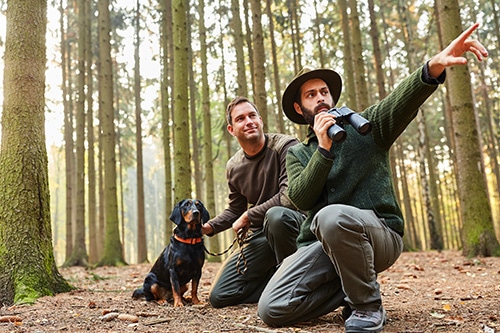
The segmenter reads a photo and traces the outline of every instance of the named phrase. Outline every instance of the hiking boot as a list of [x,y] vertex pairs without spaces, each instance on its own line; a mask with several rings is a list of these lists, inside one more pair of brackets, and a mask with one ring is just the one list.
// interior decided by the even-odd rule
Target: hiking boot
[[345,332],[348,333],[373,332],[381,332],[386,321],[386,313],[382,306],[377,311],[373,311],[357,310],[353,309],[351,316],[346,320],[345,325]]

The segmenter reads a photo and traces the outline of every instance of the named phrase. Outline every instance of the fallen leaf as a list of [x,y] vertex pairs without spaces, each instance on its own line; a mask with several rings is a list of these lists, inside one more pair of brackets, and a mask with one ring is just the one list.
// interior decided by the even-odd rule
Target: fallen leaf
[[435,312],[431,312],[430,315],[435,318],[441,319],[445,317],[445,314],[443,314]]

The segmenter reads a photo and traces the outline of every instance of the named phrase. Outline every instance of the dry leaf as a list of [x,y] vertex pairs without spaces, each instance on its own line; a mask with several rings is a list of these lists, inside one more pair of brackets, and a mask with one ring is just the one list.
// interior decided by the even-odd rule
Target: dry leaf
[[445,317],[445,314],[435,313],[437,312],[431,312],[430,315],[435,318],[441,319]]

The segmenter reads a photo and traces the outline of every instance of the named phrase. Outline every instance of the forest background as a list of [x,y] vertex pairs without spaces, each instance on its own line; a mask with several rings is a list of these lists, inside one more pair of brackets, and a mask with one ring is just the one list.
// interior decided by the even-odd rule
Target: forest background
[[[494,0],[468,1],[303,1],[201,1],[190,4],[186,1],[61,1],[47,1],[45,118],[50,196],[50,216],[54,257],[59,266],[153,262],[167,242],[173,228],[168,215],[176,201],[188,196],[203,200],[213,216],[225,209],[228,188],[225,179],[225,163],[238,148],[236,140],[228,135],[224,116],[225,105],[236,95],[246,95],[256,102],[264,121],[266,131],[288,133],[303,139],[305,128],[293,124],[284,117],[281,108],[281,94],[286,85],[303,66],[334,68],[343,77],[344,86],[339,105],[345,104],[359,111],[388,94],[394,86],[475,21],[481,24],[474,36],[486,46],[491,55],[482,63],[471,58],[466,69],[466,84],[453,85],[452,79],[429,99],[422,108],[418,119],[411,124],[394,147],[391,157],[397,193],[406,218],[406,250],[461,249],[465,255],[496,255],[500,236],[499,104],[498,55],[500,48],[499,9]],[[235,236],[229,231],[205,241],[213,253],[226,248]],[[1,1],[0,25],[5,27],[7,3]],[[0,30],[0,51],[4,54],[6,30]],[[465,96],[466,101],[456,104],[452,91]],[[461,15],[449,21],[449,7]],[[106,247],[120,250],[116,256],[107,254]],[[109,9],[108,22],[103,22],[101,14]],[[109,40],[101,32],[109,28]]]

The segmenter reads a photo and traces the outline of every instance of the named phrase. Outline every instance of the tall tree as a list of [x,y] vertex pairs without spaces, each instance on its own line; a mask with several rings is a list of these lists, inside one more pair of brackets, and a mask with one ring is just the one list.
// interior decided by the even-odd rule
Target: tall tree
[[140,59],[139,55],[140,45],[140,1],[138,0],[136,2],[135,24],[134,67],[134,87],[136,138],[136,150],[137,154],[136,158],[137,172],[137,225],[137,263],[148,262],[146,233],[145,212],[144,185],[143,151],[142,134],[141,82],[140,67]]
[[232,16],[230,24],[233,33],[234,43],[234,47],[236,56],[235,61],[236,61],[237,73],[236,79],[237,81],[237,95],[242,96],[248,96],[248,90],[246,78],[246,73],[244,51],[243,47],[244,45],[244,37],[242,29],[242,23],[240,15],[240,9],[239,0],[231,0],[231,12]]
[[84,0],[77,0],[78,34],[78,67],[77,86],[78,91],[76,115],[76,192],[75,201],[76,199],[76,215],[74,231],[73,244],[71,257],[67,259],[65,266],[81,265],[85,267],[88,263],[88,258],[85,240],[86,236],[85,217],[85,129],[86,73],[86,49],[87,45],[86,40],[87,36],[85,26],[85,9],[86,5]]
[[94,1],[86,1],[85,11],[86,9],[86,45],[86,61],[89,66],[86,66],[87,74],[87,140],[88,146],[87,150],[88,184],[88,219],[89,241],[89,260],[90,264],[98,263],[99,258],[99,254],[98,250],[100,242],[99,243],[100,234],[98,230],[97,212],[96,181],[95,152],[94,143],[95,145],[95,136],[93,104],[94,102],[93,94],[94,90],[93,83],[93,59],[92,24],[91,15]]
[[[212,137],[212,131],[210,105],[210,89],[208,81],[208,64],[207,55],[208,51],[207,40],[207,36],[205,24],[205,0],[200,0],[198,4],[199,16],[199,28],[201,68],[201,100],[203,120],[203,157],[205,168],[205,179],[206,187],[205,205],[209,212],[215,213],[215,190],[213,164]],[[212,252],[219,253],[219,247],[218,238],[211,238],[209,241],[209,247]]]
[[161,60],[162,68],[160,84],[161,90],[162,135],[164,160],[165,178],[165,210],[167,213],[165,217],[165,241],[169,240],[172,234],[172,230],[168,212],[172,211],[173,204],[172,183],[171,150],[171,134],[170,130],[171,112],[170,102],[171,96],[169,92],[173,82],[172,69],[173,46],[172,29],[172,13],[171,9],[172,5],[171,0],[160,0],[160,6],[162,14],[161,19],[160,39],[161,49]]
[[357,0],[347,0],[350,10],[350,40],[347,45],[351,47],[351,56],[353,68],[356,97],[356,107],[359,112],[369,106],[370,102],[368,98],[369,94],[366,79],[365,67],[363,53],[363,46],[360,27],[360,21]]
[[[71,99],[71,65],[70,54],[72,38],[68,38],[69,32],[69,23],[67,23],[68,17],[65,13],[64,0],[60,0],[60,8],[61,50],[62,84],[64,119],[65,162],[66,164],[65,172],[66,182],[66,211],[65,225],[66,229],[65,240],[66,238],[65,255],[66,259],[70,258],[73,250],[73,218],[74,214],[73,203],[75,187],[74,186],[74,155],[73,151],[74,147],[73,132],[74,132],[73,123],[73,113]],[[66,17],[66,23],[64,19]]]
[[[447,70],[448,89],[451,106],[451,114],[454,132],[457,169],[457,175],[460,203],[460,207],[463,223],[462,234],[463,254],[467,256],[485,255],[500,255],[500,246],[495,236],[493,226],[491,209],[486,192],[486,185],[482,176],[481,171],[478,167],[481,152],[478,145],[477,131],[474,125],[471,126],[471,120],[475,119],[471,93],[470,75],[467,66],[455,66]],[[440,22],[440,32],[445,46],[460,34],[462,29],[458,0],[436,0],[438,18]]]
[[352,50],[350,46],[351,40],[351,31],[349,23],[349,19],[347,7],[347,0],[339,0],[338,2],[340,9],[341,15],[342,29],[344,45],[343,49],[344,73],[344,80],[343,84],[344,96],[344,100],[347,105],[356,105],[356,95],[354,79],[354,74],[352,58]]
[[283,113],[281,101],[281,94],[282,96],[280,85],[279,65],[277,53],[277,49],[276,42],[274,34],[275,33],[274,24],[274,19],[271,7],[271,0],[266,0],[266,13],[268,17],[269,23],[269,35],[271,46],[272,63],[274,84],[274,90],[277,102],[277,112],[274,113],[276,117],[276,127],[278,132],[283,133],[285,132],[285,129]]
[[264,126],[264,131],[268,131],[267,112],[266,80],[265,64],[266,60],[264,45],[264,38],[262,24],[261,20],[262,14],[261,2],[258,0],[250,0],[252,16],[252,39],[254,59],[253,65],[254,67],[254,100],[256,105],[263,120]]
[[105,206],[105,227],[104,250],[103,255],[99,262],[101,266],[107,265],[112,266],[125,263],[123,256],[123,251],[120,239],[118,212],[116,159],[115,146],[114,110],[113,105],[113,80],[111,54],[110,31],[111,31],[109,5],[109,0],[98,0],[99,63],[99,105],[102,112],[102,126],[104,165],[104,182]]
[[63,279],[56,267],[52,246],[48,176],[47,150],[45,144],[45,85],[47,5],[46,1],[28,0],[24,1],[7,1],[7,24],[4,63],[4,98],[2,116],[2,144],[0,150],[0,215],[0,304],[7,304],[33,302],[36,298],[70,290],[71,286]]
[[297,73],[301,70],[302,66],[302,53],[301,48],[300,25],[300,20],[298,12],[298,5],[297,0],[287,0],[288,16],[290,28],[291,40],[292,44],[293,64],[295,69],[295,73]]
[[383,69],[383,59],[380,44],[380,36],[378,27],[377,22],[377,16],[375,9],[374,0],[368,0],[368,5],[370,20],[370,28],[369,35],[370,35],[373,47],[374,63],[379,99],[382,99],[386,97],[385,76]]
[[173,41],[174,45],[173,60],[175,64],[174,73],[174,88],[173,86],[174,112],[174,178],[175,184],[174,193],[176,202],[191,196],[191,171],[189,141],[188,82],[188,59],[189,61],[187,34],[187,13],[188,5],[187,0],[172,0],[173,34]]
[[[191,121],[190,122],[192,149],[192,163],[194,173],[195,197],[202,199],[203,197],[203,171],[201,165],[201,157],[203,148],[200,142],[199,132],[198,130],[201,125],[200,122],[203,120],[197,118],[197,102],[204,103],[199,99],[198,88],[199,83],[195,80],[195,68],[200,67],[197,57],[193,57],[193,52],[192,43],[188,43],[188,56],[189,58],[188,63],[193,65],[188,66],[189,76],[189,113]],[[188,40],[192,40],[192,24],[188,24],[187,27]],[[188,9],[187,14],[187,18],[188,22],[193,22],[194,25],[193,17]],[[201,39],[202,31],[199,32],[200,40],[200,59],[203,47]],[[200,7],[204,7],[200,2],[198,6],[198,12]],[[205,88],[201,87],[201,91]]]

